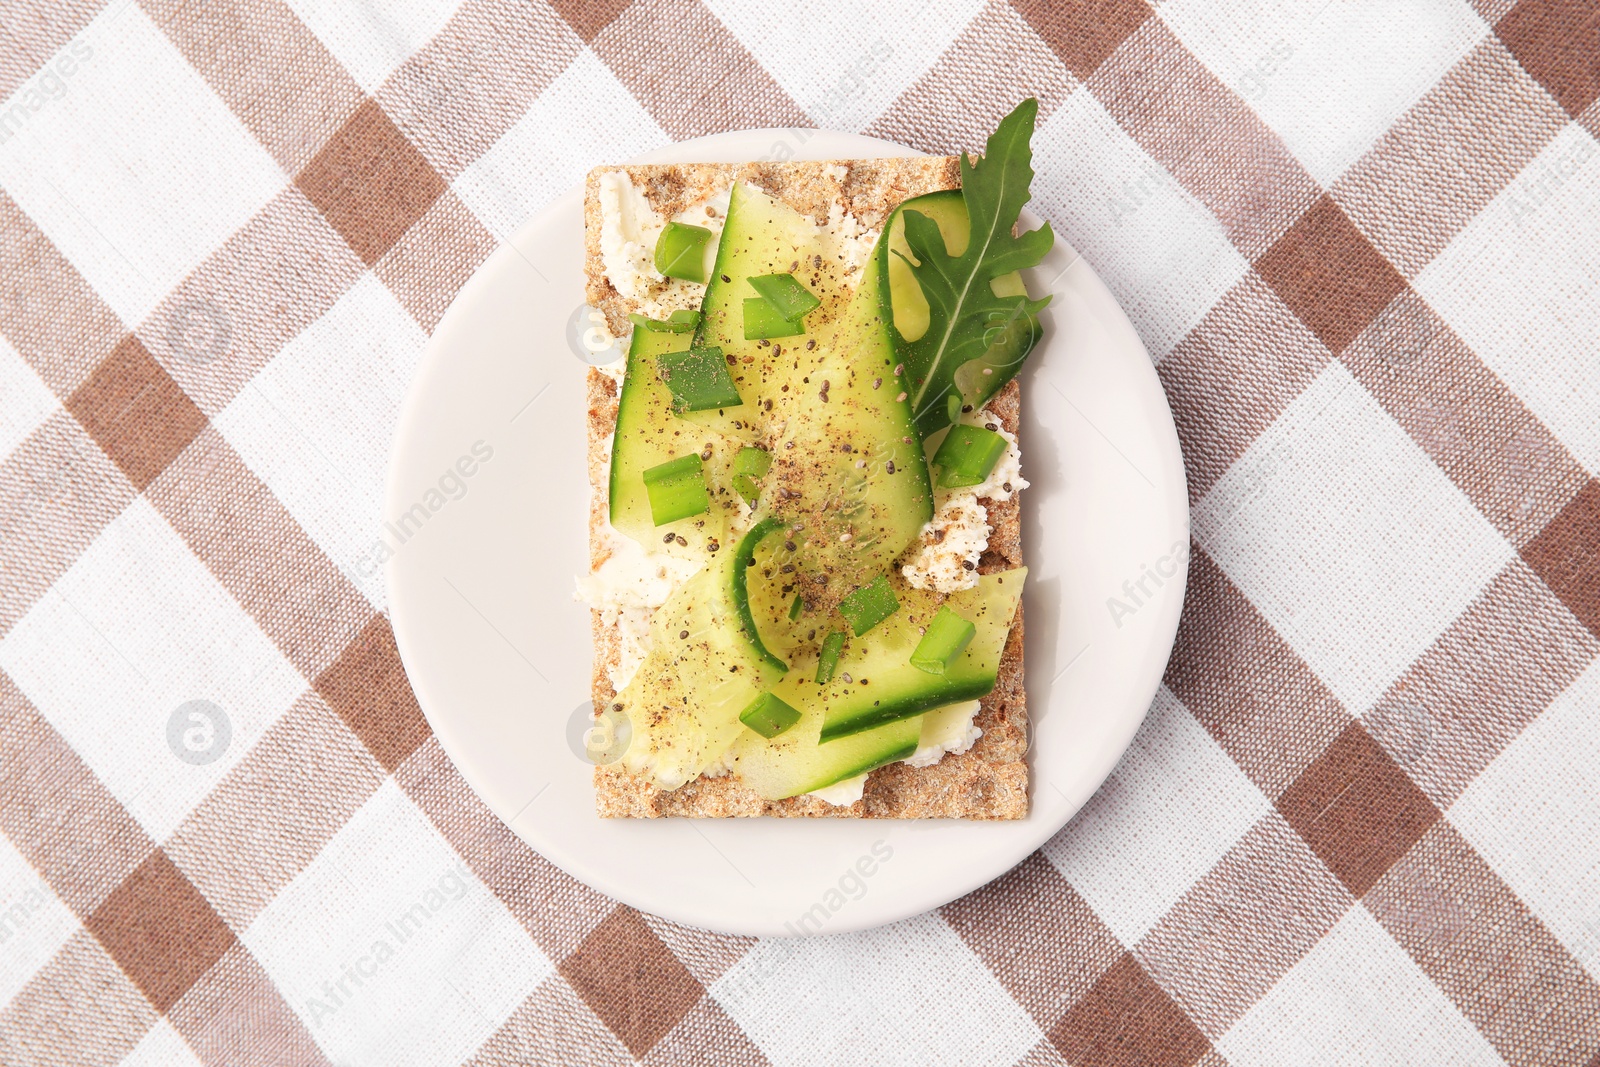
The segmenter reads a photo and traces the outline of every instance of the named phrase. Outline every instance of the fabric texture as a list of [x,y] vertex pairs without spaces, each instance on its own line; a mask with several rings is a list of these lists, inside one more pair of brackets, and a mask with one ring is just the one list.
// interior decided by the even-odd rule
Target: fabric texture
[[[1290,1064],[1600,1065],[1600,72],[1600,7],[1592,0],[859,0],[802,7],[739,0],[69,0],[5,6],[0,83],[0,1063],[33,1064],[913,1064],[1148,1067]],[[858,129],[936,153],[974,147],[1023,95],[1040,98],[1034,206],[1107,282],[1148,346],[1180,429],[1194,514],[1187,600],[1171,665],[1145,726],[1103,790],[1051,843],[996,882],[935,912],[859,935],[753,941],[690,930],[614,904],[531,852],[475,799],[430,734],[395,652],[381,571],[381,479],[400,401],[426,341],[459,287],[516,225],[596,166],[684,137],[757,126]]]

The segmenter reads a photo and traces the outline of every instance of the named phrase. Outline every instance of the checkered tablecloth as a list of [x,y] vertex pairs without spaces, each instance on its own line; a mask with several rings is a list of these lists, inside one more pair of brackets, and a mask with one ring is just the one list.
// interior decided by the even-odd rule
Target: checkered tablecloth
[[[111,0],[0,3],[0,1043],[0,1063],[19,1064],[870,1064],[1031,1065],[1600,1064],[1600,124],[1600,7],[1561,0],[883,0],[801,6],[749,0]],[[520,222],[599,164],[685,137],[741,127],[819,125],[882,135],[932,152],[977,146],[1004,111],[1028,94],[1041,99],[1034,204],[1116,292],[1158,365],[1186,452],[1194,522],[1188,600],[1167,679],[1135,744],[1095,800],[1047,846],[997,882],[934,913],[859,935],[764,941],[709,935],[615,905],[526,848],[477,801],[430,735],[397,659],[379,566],[380,485],[398,406],[427,338],[463,281]]]

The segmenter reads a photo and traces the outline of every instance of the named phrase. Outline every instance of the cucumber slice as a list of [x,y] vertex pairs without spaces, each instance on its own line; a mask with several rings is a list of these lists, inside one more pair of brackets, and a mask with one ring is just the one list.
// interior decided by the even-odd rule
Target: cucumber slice
[[[1025,581],[1026,568],[983,575],[975,588],[958,592],[940,602],[938,595],[908,588],[901,591],[902,609],[884,625],[853,641],[831,682],[818,695],[814,687],[808,701],[824,705],[824,722],[818,737],[826,743],[949,704],[981,697],[993,689],[1000,660]],[[930,674],[910,662],[926,629],[944,605],[975,626],[975,635],[960,654],[950,659],[942,674]]]
[[[815,359],[814,350],[805,348],[806,338],[816,339],[847,304],[854,280],[845,278],[842,264],[827,252],[821,231],[809,218],[742,181],[733,186],[715,266],[702,301],[702,317],[694,339],[697,346],[717,346],[730,356],[735,388],[745,401],[743,408],[692,414],[694,421],[749,444],[765,436],[768,422],[782,416],[783,385],[803,379]],[[794,336],[776,342],[746,336],[745,300],[755,299],[749,279],[793,272],[798,283],[820,298],[820,304],[792,328]],[[776,323],[787,323],[774,309]]]
[[[635,328],[630,342],[613,439],[609,484],[609,519],[613,528],[647,546],[679,532],[698,546],[710,537],[725,537],[731,516],[739,511],[739,498],[732,488],[731,468],[739,448],[713,432],[673,415],[673,395],[658,375],[657,357],[689,348],[690,334]],[[690,452],[702,455],[710,500],[709,512],[656,527],[643,472]]]
[[[726,760],[745,783],[766,800],[776,800],[811,792],[913,754],[920,741],[922,717],[908,718],[824,744],[818,742],[824,714],[821,706],[795,704],[801,718],[781,735],[769,740],[748,733],[739,737],[728,751]],[[787,703],[799,698],[798,687],[786,681],[776,691]]]
[[[629,773],[645,776],[660,788],[674,789],[701,774],[714,761],[720,758],[746,729],[739,716],[778,682],[781,674],[756,656],[743,638],[728,591],[734,554],[725,550],[675,591],[651,620],[651,652],[615,701],[631,725],[630,743],[620,762]],[[792,703],[779,689],[781,699]]]
[[884,314],[877,272],[868,270],[848,307],[817,345],[815,365],[790,390],[806,394],[777,405],[785,421],[756,510],[759,516],[780,515],[800,548],[795,564],[809,603],[825,616],[848,593],[890,569],[896,557],[917,538],[934,511],[927,466],[905,396],[895,377],[896,352]]

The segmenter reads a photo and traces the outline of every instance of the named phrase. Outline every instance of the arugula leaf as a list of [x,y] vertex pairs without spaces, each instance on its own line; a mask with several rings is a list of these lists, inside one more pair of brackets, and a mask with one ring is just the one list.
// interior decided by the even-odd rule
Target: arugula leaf
[[1055,243],[1050,224],[1014,237],[1012,231],[1027,200],[1032,176],[1030,142],[1037,114],[1038,100],[1029,97],[1003,119],[988,140],[984,155],[975,162],[964,152],[961,158],[962,192],[970,229],[966,248],[959,257],[950,255],[936,221],[910,208],[903,212],[905,240],[915,259],[902,255],[929,303],[929,328],[915,341],[903,343],[910,407],[922,438],[955,421],[963,405],[979,406],[1013,378],[1041,334],[1036,315],[1050,299],[1033,300],[1023,291],[997,297],[991,286],[992,280],[1039,263]]

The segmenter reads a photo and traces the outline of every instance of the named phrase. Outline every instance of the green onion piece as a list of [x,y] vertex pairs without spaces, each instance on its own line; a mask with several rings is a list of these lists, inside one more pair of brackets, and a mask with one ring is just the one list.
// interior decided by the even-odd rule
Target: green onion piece
[[789,621],[794,621],[799,617],[803,610],[804,605],[803,598],[800,594],[796,594],[791,604],[788,615]]
[[628,317],[635,326],[653,332],[678,333],[690,332],[698,325],[700,313],[692,310],[678,310],[671,313],[666,320],[656,320],[637,313],[630,313]]
[[744,300],[744,337],[748,340],[791,337],[803,334],[806,330],[802,321],[785,319],[765,298],[757,297]]
[[821,301],[790,274],[773,274],[748,278],[750,286],[775,309],[781,317],[792,322],[797,322],[806,314],[820,306]]
[[702,458],[699,454],[690,453],[645,470],[642,475],[646,488],[654,525],[659,526],[679,519],[708,512],[711,499],[704,483]]
[[729,592],[739,619],[739,628],[751,650],[764,665],[781,673],[786,673],[790,667],[766,648],[757,628],[749,602],[747,570],[753,565],[756,549],[765,538],[781,529],[785,523],[778,516],[770,516],[756,524],[741,539],[734,551]]
[[685,351],[660,354],[657,358],[659,376],[671,391],[673,410],[679,414],[703,410],[739,406],[743,401],[734,385],[722,350],[716,347],[690,348]]
[[911,665],[929,674],[942,675],[950,663],[964,651],[976,633],[976,625],[942,605],[909,658]]
[[739,719],[753,731],[768,739],[778,736],[794,725],[800,718],[800,712],[770,692],[764,692],[740,714]]
[[898,610],[899,605],[890,587],[887,577],[881,575],[871,583],[855,590],[843,598],[839,604],[839,611],[850,624],[855,636],[861,636]]
[[752,447],[744,447],[736,454],[732,467],[731,481],[734,488],[748,504],[754,505],[760,493],[759,480],[765,477],[771,466],[772,460],[768,451]]
[[981,484],[987,479],[1006,450],[1008,443],[1000,434],[983,428],[962,424],[952,426],[934,456],[931,465],[939,471],[936,485],[941,488],[954,488]]
[[656,245],[654,263],[656,270],[665,277],[682,279],[703,284],[707,282],[709,275],[705,252],[707,244],[714,236],[709,229],[670,221],[661,232]]
[[825,685],[830,682],[839,664],[846,638],[845,631],[832,631],[825,637],[820,650],[816,681],[818,685]]

